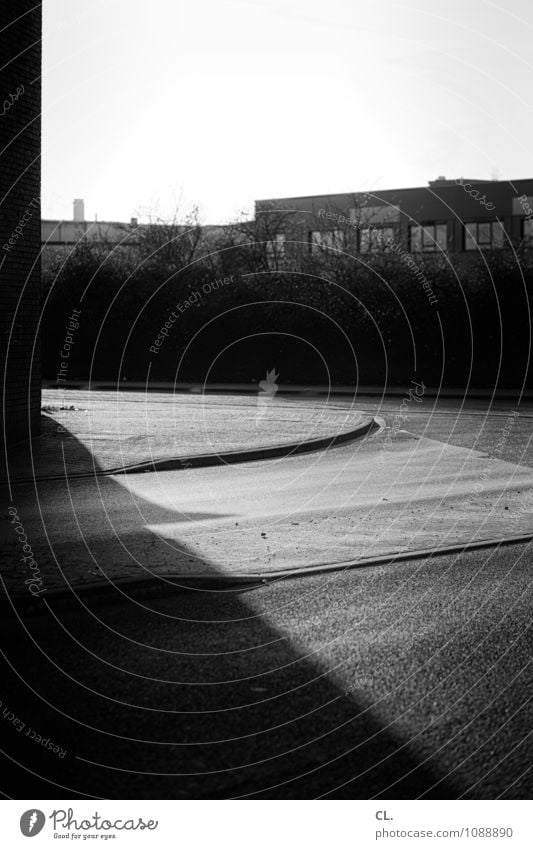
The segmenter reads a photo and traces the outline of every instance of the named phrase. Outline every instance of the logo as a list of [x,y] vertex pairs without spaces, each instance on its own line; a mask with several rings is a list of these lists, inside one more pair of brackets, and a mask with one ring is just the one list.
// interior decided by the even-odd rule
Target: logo
[[276,382],[279,376],[273,368],[271,371],[267,371],[265,379],[260,381],[259,386],[259,393],[257,399],[256,426],[260,420],[261,420],[265,413],[268,405],[274,398],[278,390],[278,387]]
[[23,835],[27,837],[32,837],[37,835],[42,829],[45,823],[45,816],[43,812],[37,809],[31,809],[22,814],[20,821],[20,828]]

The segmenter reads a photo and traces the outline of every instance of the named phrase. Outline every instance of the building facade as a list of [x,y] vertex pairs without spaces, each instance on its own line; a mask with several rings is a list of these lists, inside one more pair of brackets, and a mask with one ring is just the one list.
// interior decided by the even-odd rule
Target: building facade
[[[121,247],[132,249],[138,248],[145,233],[159,231],[163,240],[165,236],[170,239],[195,229],[195,225],[159,221],[139,224],[137,217],[132,217],[129,222],[111,221],[89,221],[84,218],[84,199],[74,199],[73,204],[73,218],[69,220],[65,219],[42,219],[41,224],[41,243],[44,257],[51,250],[61,248],[71,250],[85,240],[110,249]],[[201,231],[205,234],[220,235],[225,229],[223,225],[201,225]]]
[[485,250],[499,250],[518,245],[533,248],[533,179],[510,181],[449,180],[441,176],[424,187],[329,195],[260,200],[255,203],[256,221],[265,221],[264,232],[272,260],[298,259],[303,255],[329,249],[361,253],[378,253],[399,250],[416,254],[458,253]]
[[129,223],[125,222],[103,221],[89,221],[85,220],[83,199],[74,199],[73,204],[73,218],[69,220],[62,220],[42,219],[41,224],[41,241],[44,258],[48,251],[59,248],[66,248],[71,249],[85,239],[113,248],[118,246],[133,247],[138,246],[139,240],[139,226],[136,218],[132,218]]

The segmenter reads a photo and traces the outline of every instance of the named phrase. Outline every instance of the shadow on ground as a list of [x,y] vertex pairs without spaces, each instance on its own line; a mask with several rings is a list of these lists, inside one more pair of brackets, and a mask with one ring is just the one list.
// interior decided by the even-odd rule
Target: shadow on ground
[[[249,796],[256,798],[313,798],[327,793],[332,798],[416,798],[423,794],[439,799],[458,795],[428,764],[421,765],[390,729],[381,727],[368,703],[339,689],[320,665],[304,655],[249,605],[246,594],[235,590],[174,592],[165,580],[159,596],[147,599],[129,598],[126,590],[115,587],[113,602],[79,601],[73,591],[69,610],[44,601],[41,615],[22,614],[2,625],[2,743],[3,794],[16,798],[156,798],[195,799]],[[39,494],[37,486],[12,491],[21,515]],[[106,502],[122,485],[106,478]],[[215,565],[203,562],[202,571],[217,575]],[[105,554],[99,564],[105,573]],[[128,547],[127,534],[120,543]],[[63,519],[74,523],[74,514]]]

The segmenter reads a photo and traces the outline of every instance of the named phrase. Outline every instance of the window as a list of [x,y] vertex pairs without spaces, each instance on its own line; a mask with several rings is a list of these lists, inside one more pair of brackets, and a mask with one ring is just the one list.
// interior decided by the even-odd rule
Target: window
[[440,224],[427,224],[423,226],[417,225],[410,227],[410,251],[415,253],[420,252],[426,252],[447,251],[447,224],[442,223]]
[[361,253],[374,252],[384,252],[390,249],[390,244],[394,239],[394,228],[390,227],[374,228],[366,228],[360,229],[360,239],[359,248]]
[[285,257],[285,234],[277,233],[272,240],[267,242],[267,251],[272,254],[278,257]]
[[526,218],[522,220],[522,238],[524,243],[526,247],[533,248],[533,218]]
[[505,232],[502,224],[497,221],[490,221],[488,222],[470,222],[465,224],[464,235],[464,246],[465,250],[492,249],[499,249],[504,247],[504,242]]
[[344,234],[343,230],[321,230],[317,231],[310,231],[309,237],[310,249],[313,253],[320,251],[322,249],[332,249],[343,250],[345,245]]
[[266,246],[267,261],[270,268],[276,268],[277,264],[285,259],[285,234],[281,233],[275,234],[273,239],[267,241]]

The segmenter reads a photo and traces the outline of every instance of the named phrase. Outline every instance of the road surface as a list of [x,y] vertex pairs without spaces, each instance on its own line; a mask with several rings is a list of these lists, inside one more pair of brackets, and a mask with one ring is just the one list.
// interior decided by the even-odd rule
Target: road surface
[[[185,592],[172,597],[61,611],[0,628],[3,654],[2,702],[24,725],[22,730],[3,720],[2,792],[20,798],[71,798],[77,796],[113,798],[375,798],[526,798],[531,791],[531,647],[527,632],[531,622],[531,549],[524,545],[417,561],[280,581],[250,592]],[[29,728],[67,753],[60,758],[26,735]]]
[[[399,416],[394,407],[376,418],[387,426],[348,445],[301,456],[211,468],[112,476],[88,480],[46,481],[16,486],[11,496],[39,563],[47,589],[124,577],[139,578],[155,575],[179,582],[180,578],[250,576],[271,577],[291,570],[352,561],[364,562],[373,557],[528,533],[533,530],[533,469],[529,463],[531,420],[525,413],[498,412],[488,416],[477,411],[453,418],[448,411],[412,413],[396,427]],[[23,570],[16,556],[19,539],[11,532],[5,541],[13,564],[3,572],[11,593],[24,591]]]
[[[388,427],[371,438],[315,455],[238,466],[16,486],[11,495],[41,568],[46,589],[148,574],[175,583],[183,573],[228,577],[226,590],[203,589],[132,599],[118,588],[116,604],[75,599],[68,610],[42,598],[42,616],[22,616],[1,624],[3,793],[20,798],[110,797],[115,798],[370,798],[524,798],[531,793],[531,665],[531,548],[530,544],[365,566],[375,553],[526,531],[532,528],[531,422],[527,412],[443,409],[420,408],[394,428],[397,407],[377,407]],[[231,576],[265,570],[274,580],[290,564],[301,576],[237,591]],[[310,562],[357,559],[358,567],[320,575],[305,573]],[[21,592],[25,573],[10,545],[6,582],[15,596]]]

